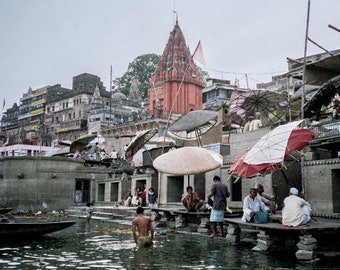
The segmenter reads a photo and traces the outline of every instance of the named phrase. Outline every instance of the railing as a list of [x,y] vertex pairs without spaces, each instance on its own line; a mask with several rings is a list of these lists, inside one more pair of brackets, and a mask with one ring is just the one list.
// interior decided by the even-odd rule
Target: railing
[[316,124],[312,124],[311,126],[311,130],[314,134],[316,139],[317,138],[321,138],[335,136],[340,136],[340,121],[331,121],[329,122],[324,122]]

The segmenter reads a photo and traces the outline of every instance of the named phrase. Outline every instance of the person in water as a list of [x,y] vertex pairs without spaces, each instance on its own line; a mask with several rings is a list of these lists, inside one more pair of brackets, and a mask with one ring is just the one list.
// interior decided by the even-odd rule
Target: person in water
[[154,231],[151,218],[146,216],[144,216],[144,208],[140,206],[136,209],[137,216],[132,222],[132,231],[134,239],[135,242],[138,247],[147,247],[152,245],[153,243],[153,239]]

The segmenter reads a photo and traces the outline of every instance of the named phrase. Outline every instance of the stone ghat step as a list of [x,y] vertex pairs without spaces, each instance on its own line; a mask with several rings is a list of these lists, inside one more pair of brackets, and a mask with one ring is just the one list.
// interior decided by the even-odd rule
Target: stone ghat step
[[111,218],[115,219],[120,218],[120,219],[125,217],[125,215],[113,213],[103,212],[93,211],[92,216],[103,217]]
[[[136,218],[136,211],[137,207],[96,207],[91,207],[92,213],[92,219],[102,220],[109,221],[124,221],[122,224],[126,223],[131,224],[132,219]],[[71,217],[86,218],[86,207],[82,206],[77,207],[70,207],[65,210],[66,215]],[[147,216],[152,216],[153,212],[149,208],[145,207],[145,212],[143,213]]]

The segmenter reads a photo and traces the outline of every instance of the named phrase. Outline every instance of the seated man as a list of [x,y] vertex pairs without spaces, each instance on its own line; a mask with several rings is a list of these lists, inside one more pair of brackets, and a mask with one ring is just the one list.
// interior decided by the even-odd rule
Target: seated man
[[290,189],[289,196],[284,199],[284,207],[282,211],[282,224],[286,226],[290,226],[295,227],[301,225],[303,225],[309,222],[311,218],[310,216],[311,212],[311,205],[306,201],[300,197],[299,198],[299,193],[297,189],[293,187],[293,188]]
[[144,184],[144,188],[142,191],[141,187],[138,192],[138,199],[137,197],[139,204],[138,202],[139,206],[145,206],[146,204],[146,199],[147,193],[145,185]]
[[263,211],[263,212],[267,211],[267,209],[265,205],[261,200],[261,199],[257,197],[257,188],[251,188],[249,193],[244,200],[243,205],[243,211],[242,222],[252,222],[254,217],[258,211]]
[[203,205],[203,200],[201,200],[196,192],[193,192],[193,188],[190,186],[189,185],[186,189],[187,193],[185,196],[183,196],[181,201],[185,208],[186,208],[187,212],[198,212]]
[[262,184],[259,183],[256,185],[257,189],[257,197],[260,198],[263,203],[267,206],[267,210],[269,210],[273,213],[275,214],[277,206],[275,200],[276,195],[276,191],[273,187],[274,195],[269,195],[265,193],[264,192],[264,188]]

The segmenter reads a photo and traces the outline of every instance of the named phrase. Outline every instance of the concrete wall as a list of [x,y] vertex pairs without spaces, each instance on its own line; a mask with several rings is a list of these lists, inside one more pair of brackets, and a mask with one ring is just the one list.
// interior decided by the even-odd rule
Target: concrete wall
[[75,204],[75,181],[81,179],[90,181],[89,201],[96,200],[96,181],[108,178],[108,169],[85,167],[83,161],[78,161],[73,159],[54,157],[24,157],[6,157],[0,159],[0,207],[10,207],[19,210],[27,209],[34,210],[44,210],[41,203],[45,202],[48,206],[47,210],[62,209]]
[[323,214],[340,213],[340,206],[339,208],[340,200],[340,159],[331,159],[327,160],[321,160],[309,161],[305,162],[304,173],[304,180],[306,199],[311,203],[312,207],[313,213]]

